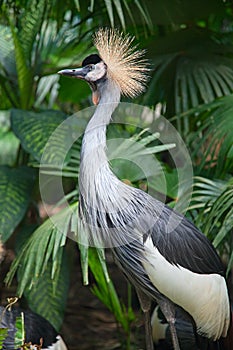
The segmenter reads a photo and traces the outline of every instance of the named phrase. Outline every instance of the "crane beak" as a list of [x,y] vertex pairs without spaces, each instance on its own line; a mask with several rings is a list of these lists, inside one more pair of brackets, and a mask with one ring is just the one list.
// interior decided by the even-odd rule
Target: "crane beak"
[[[89,67],[85,66],[85,67],[74,69],[65,69],[58,72],[58,74],[69,77],[72,77],[81,79],[86,80],[86,76],[89,71]],[[92,100],[95,105],[97,105],[99,102],[100,97],[99,93],[96,88],[95,85],[88,82],[90,85],[92,89]]]
[[85,77],[87,74],[89,70],[88,67],[84,67],[80,68],[72,69],[67,69],[61,70],[57,73],[64,76],[79,78],[80,79],[85,79]]

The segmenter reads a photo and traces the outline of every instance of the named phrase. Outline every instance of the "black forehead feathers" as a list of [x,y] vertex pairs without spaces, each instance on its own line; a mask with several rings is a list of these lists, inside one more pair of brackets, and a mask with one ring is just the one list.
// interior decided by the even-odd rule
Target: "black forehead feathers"
[[83,67],[90,64],[96,64],[100,62],[101,60],[101,59],[98,54],[92,54],[88,56],[83,60],[82,64],[82,68]]

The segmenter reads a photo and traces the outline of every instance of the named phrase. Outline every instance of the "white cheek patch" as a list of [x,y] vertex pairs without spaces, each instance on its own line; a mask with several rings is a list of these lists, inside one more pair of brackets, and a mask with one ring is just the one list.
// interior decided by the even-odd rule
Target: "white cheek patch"
[[102,78],[106,73],[106,65],[101,61],[95,65],[95,69],[94,69],[87,74],[86,76],[86,80],[91,81],[96,81]]

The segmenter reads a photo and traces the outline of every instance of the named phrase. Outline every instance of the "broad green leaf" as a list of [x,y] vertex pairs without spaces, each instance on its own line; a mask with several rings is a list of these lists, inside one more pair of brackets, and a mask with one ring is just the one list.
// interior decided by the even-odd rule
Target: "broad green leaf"
[[0,82],[1,102],[1,109],[5,108],[5,105],[8,106],[8,102],[9,100],[10,106],[19,107],[20,103],[19,102],[18,89],[13,88],[16,84],[16,66],[15,62],[14,45],[10,27],[4,25],[0,25],[0,48],[1,46],[0,55]]
[[11,166],[15,164],[17,153],[19,146],[19,141],[16,137],[13,132],[10,131],[4,132],[0,129],[0,149],[2,149],[5,151],[0,153],[0,164],[3,165],[7,165]]
[[0,149],[4,151],[0,153],[0,164],[3,165],[11,165],[15,164],[18,149],[19,145],[19,141],[14,134],[10,129],[10,115],[9,111],[0,111]]
[[34,183],[35,175],[35,171],[27,167],[14,168],[10,168],[6,166],[0,166],[0,210],[1,214],[0,219],[0,231],[2,238],[4,242],[8,239],[16,227],[20,222],[23,218],[27,209],[31,196]]
[[[54,131],[65,119],[65,114],[61,112],[55,111],[45,111],[38,113],[14,109],[11,112],[11,118],[12,128],[15,134],[20,140],[23,148],[29,153],[37,160],[40,161],[42,155],[46,144],[49,138]],[[54,149],[53,155],[54,159],[58,159],[59,160],[62,155],[63,158],[63,150],[66,144],[66,141],[70,131],[68,127],[64,125],[64,128],[60,129],[60,134],[56,133],[57,139],[52,141],[51,145]],[[49,164],[49,158],[48,161]]]
[[12,75],[16,74],[16,69],[14,55],[14,45],[12,36],[11,31],[9,26],[6,26],[1,24],[0,27],[0,48],[1,46],[0,55],[0,71],[3,76],[8,75],[6,74]]

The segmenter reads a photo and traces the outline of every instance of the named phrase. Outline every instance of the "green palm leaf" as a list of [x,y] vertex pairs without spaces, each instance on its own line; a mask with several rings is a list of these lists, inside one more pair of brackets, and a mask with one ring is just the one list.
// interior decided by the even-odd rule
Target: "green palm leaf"
[[[217,40],[209,30],[197,28],[195,29],[186,29],[171,33],[161,39],[156,39],[156,44],[151,49],[151,54],[153,58],[154,71],[148,91],[145,95],[144,99],[144,103],[155,104],[163,101],[166,105],[166,114],[170,116],[181,113],[199,105],[204,103],[208,103],[214,100],[218,97],[231,94],[233,90],[233,61],[231,57],[232,46],[228,43],[224,43],[224,34]],[[182,131],[188,132],[189,126],[184,124],[184,128],[178,125]],[[229,52],[229,57],[226,56]],[[183,118],[182,122],[186,121]]]
[[16,73],[16,69],[14,55],[14,45],[12,36],[11,31],[9,26],[3,25],[1,23],[0,28],[0,48],[1,46],[0,55],[0,71],[1,75],[5,76],[10,74],[11,75],[15,74]]
[[20,95],[20,104],[21,108],[25,109],[29,109],[31,105],[31,100],[33,89],[33,75],[31,70],[27,62],[27,61],[23,46],[19,38],[19,37],[18,33],[12,21],[9,19],[12,36],[13,38],[15,54],[15,59],[17,71],[17,75],[19,91]]
[[[35,283],[31,289],[25,288],[24,295],[29,305],[31,310],[42,316],[50,322],[58,332],[60,329],[63,321],[66,303],[67,301],[69,286],[69,282],[70,268],[66,251],[63,248],[63,253],[58,252],[59,258],[60,269],[54,276],[54,278],[51,278],[51,271],[53,263],[51,260],[47,263],[47,267],[43,274],[39,275]],[[18,276],[19,280],[21,279],[20,273]]]
[[11,129],[10,122],[10,112],[8,111],[0,111],[0,149],[4,150],[5,151],[0,153],[0,164],[3,165],[7,165],[11,166],[15,164],[16,159],[19,146],[19,141],[12,131]]
[[23,16],[21,18],[21,29],[19,35],[19,39],[22,45],[23,51],[26,58],[28,62],[31,62],[32,57],[31,57],[33,50],[33,46],[35,42],[36,37],[40,31],[41,26],[44,19],[44,13],[45,15],[47,1],[43,0],[32,0],[28,2],[26,9],[25,7]]
[[233,182],[231,178],[229,181],[212,180],[201,177],[196,177],[195,180],[192,203],[189,209],[191,211],[198,211],[195,220],[197,224],[208,237],[212,240],[215,247],[217,248],[228,257],[228,267],[227,272],[229,273],[233,263],[232,257],[233,253],[232,239],[233,223]]
[[18,277],[18,295],[21,296],[24,294],[32,310],[49,320],[58,331],[62,323],[69,287],[69,265],[67,255],[65,249],[66,240],[72,226],[73,216],[77,216],[77,202],[70,207],[66,208],[46,221],[41,225],[27,238],[20,239],[18,243],[20,249],[18,249],[19,252],[11,267],[6,279],[6,283],[10,284],[16,273]]
[[0,210],[1,214],[0,221],[0,231],[3,242],[7,240],[20,222],[23,218],[28,207],[30,200],[34,183],[34,177],[35,173],[34,170],[26,167],[15,168],[11,168],[4,166],[0,166]]
[[[232,117],[233,113],[233,95],[230,95],[217,100],[212,103],[203,106],[199,109],[196,110],[196,114],[195,121],[198,125],[197,131],[192,133],[192,135],[189,139],[189,141],[192,146],[193,151],[192,152],[193,156],[198,160],[197,172],[201,172],[205,168],[206,174],[214,174],[215,177],[222,177],[226,172],[230,173],[233,169],[233,156],[232,152],[233,128],[233,121]],[[186,117],[193,118],[192,112],[186,114]]]
[[205,208],[206,208],[208,212],[208,207],[220,196],[222,192],[226,190],[227,186],[227,182],[226,181],[216,180],[212,180],[207,178],[201,177],[196,176],[194,179],[194,188],[192,201],[190,207],[189,205],[189,210],[200,208],[204,209]]
[[[134,0],[129,2],[128,0],[103,0],[99,1],[91,0],[89,2],[89,7],[90,11],[94,11],[97,7],[101,7],[106,10],[111,26],[114,27],[116,23],[115,16],[115,11],[124,31],[126,28],[126,19],[130,19],[133,24],[136,31],[137,31],[135,20],[136,16],[142,24],[143,22],[151,31],[153,27],[149,12],[147,9],[147,5],[143,1],[139,0]],[[78,6],[82,12],[84,7],[78,3]]]
[[34,284],[38,284],[38,278],[46,272],[47,264],[51,261],[50,275],[52,279],[56,279],[60,272],[64,246],[68,235],[73,215],[76,215],[77,203],[74,203],[71,207],[67,207],[57,214],[47,220],[36,229],[21,249],[19,254],[13,263],[6,279],[7,283],[11,283],[12,280],[16,272],[19,271],[20,277],[18,289],[18,294],[21,296],[25,290],[33,288]]
[[159,135],[158,133],[154,133],[146,136],[144,136],[147,131],[146,129],[139,133],[135,135],[128,139],[121,140],[120,145],[118,140],[110,140],[113,141],[109,144],[107,149],[108,157],[111,163],[112,169],[118,178],[123,179],[127,179],[131,182],[135,182],[140,180],[145,179],[145,174],[142,170],[137,164],[143,164],[144,168],[149,169],[151,173],[147,172],[146,177],[152,177],[159,176],[162,169],[161,165],[158,162],[158,169],[152,168],[151,163],[153,159],[153,155],[160,152],[166,151],[175,147],[176,146],[174,143],[161,145],[157,145],[153,146],[153,141],[158,141]]

